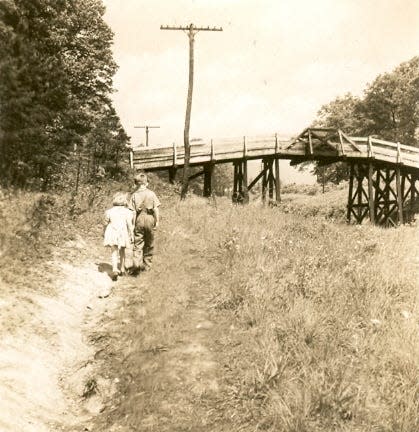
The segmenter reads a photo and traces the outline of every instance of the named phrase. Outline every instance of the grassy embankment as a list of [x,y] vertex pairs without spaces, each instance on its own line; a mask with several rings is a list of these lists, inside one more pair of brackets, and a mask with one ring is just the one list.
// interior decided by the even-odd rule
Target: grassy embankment
[[[284,196],[284,204],[276,208],[264,208],[255,203],[245,207],[235,207],[222,198],[215,204],[194,197],[183,203],[165,201],[155,268],[141,279],[116,286],[125,299],[120,311],[105,328],[108,371],[119,383],[120,394],[111,401],[100,422],[104,430],[143,430],[229,430],[246,431],[263,430],[295,432],[332,431],[397,431],[416,432],[419,428],[419,342],[418,338],[417,229],[410,226],[384,230],[370,225],[349,226],[342,222],[346,193],[342,188],[324,196]],[[207,360],[216,364],[210,373],[219,386],[196,387],[188,375],[193,375],[193,368],[177,373],[178,385],[169,372],[183,367],[172,363],[181,343],[197,328],[191,322],[197,305],[215,325],[200,342],[207,345]],[[179,357],[185,368],[192,365]]]
[[[118,378],[119,393],[110,402],[100,423],[107,431],[111,422],[128,430],[141,426],[145,430],[191,430],[368,431],[417,431],[419,404],[417,377],[419,363],[417,273],[417,230],[410,226],[386,230],[369,226],[348,226],[343,223],[344,189],[322,196],[284,195],[284,204],[277,208],[262,208],[257,204],[233,208],[227,200],[219,199],[216,205],[195,197],[182,204],[164,195],[164,218],[158,238],[158,252],[154,270],[142,278],[121,280],[116,286],[125,300],[119,312],[103,330],[105,349],[98,352],[98,358],[109,366],[108,375]],[[68,200],[64,197],[19,193],[2,199],[1,252],[2,295],[12,295],[15,300],[2,310],[2,331],[11,331],[36,319],[36,309],[26,294],[30,291],[51,289],[54,270],[48,262],[51,250],[81,235],[86,239],[97,237],[100,245],[100,222],[112,190],[120,186],[112,185],[95,197],[89,209],[89,196],[78,218],[69,216]],[[196,306],[215,325],[200,342],[208,348],[204,353],[208,361],[207,380],[200,386],[186,379],[194,370],[182,370],[183,365],[192,366],[175,349],[196,330]],[[78,258],[81,251],[66,248],[66,259]],[[170,359],[177,355],[180,361],[174,366]],[[173,386],[173,379],[181,381],[178,387]],[[174,368],[178,377],[169,376]]]
[[103,212],[110,204],[112,192],[120,188],[120,184],[113,182],[96,186],[81,186],[78,196],[73,200],[70,193],[62,192],[38,193],[19,190],[0,190],[0,290],[1,298],[0,335],[24,330],[26,325],[29,329],[44,325],[38,317],[38,306],[32,296],[41,295],[52,296],[56,294],[56,282],[60,275],[59,261],[79,265],[88,259],[92,260],[96,254],[91,249],[92,242],[101,237]]

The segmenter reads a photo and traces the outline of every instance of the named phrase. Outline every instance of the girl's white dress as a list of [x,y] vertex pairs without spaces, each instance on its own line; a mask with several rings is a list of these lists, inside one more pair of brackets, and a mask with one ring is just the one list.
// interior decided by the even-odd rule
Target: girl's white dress
[[115,206],[105,212],[105,223],[107,223],[104,235],[104,246],[111,246],[126,247],[130,246],[131,233],[133,228],[133,211],[123,206]]

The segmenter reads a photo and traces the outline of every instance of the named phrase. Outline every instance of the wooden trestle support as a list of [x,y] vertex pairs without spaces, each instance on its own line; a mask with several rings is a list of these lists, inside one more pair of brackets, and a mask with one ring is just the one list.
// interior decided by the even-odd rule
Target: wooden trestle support
[[[417,184],[419,177],[419,149],[413,146],[387,141],[373,137],[350,137],[340,130],[332,128],[307,128],[295,138],[284,140],[278,140],[278,136],[256,137],[203,142],[192,147],[190,167],[202,167],[189,176],[190,180],[203,175],[204,196],[210,197],[214,188],[214,164],[233,163],[234,169],[232,202],[246,204],[249,200],[249,191],[261,180],[262,202],[270,204],[281,200],[279,159],[289,159],[293,165],[306,161],[317,161],[321,166],[337,162],[347,163],[350,171],[347,210],[347,222],[361,223],[368,217],[373,224],[388,226],[394,226],[410,221],[419,208],[419,194]],[[130,166],[145,170],[169,169],[169,181],[175,182],[177,169],[183,167],[185,160],[185,152],[174,144],[172,148],[144,149],[136,155],[130,152]],[[249,184],[248,179],[248,160],[262,160],[261,172]]]
[[396,226],[410,221],[413,214],[413,207],[419,195],[416,183],[418,179],[417,175],[405,169],[401,166],[397,166],[393,168],[371,162],[350,163],[349,189],[347,211],[347,222],[353,221],[359,224],[368,216],[371,223],[384,226]]
[[248,185],[247,164],[247,159],[242,159],[234,162],[234,176],[232,200],[236,203],[245,204],[249,202],[249,192],[262,178],[262,201],[266,203],[268,193],[269,203],[276,201],[279,202],[281,199],[281,188],[280,179],[279,160],[275,158],[262,158],[262,167],[261,171],[255,179]]

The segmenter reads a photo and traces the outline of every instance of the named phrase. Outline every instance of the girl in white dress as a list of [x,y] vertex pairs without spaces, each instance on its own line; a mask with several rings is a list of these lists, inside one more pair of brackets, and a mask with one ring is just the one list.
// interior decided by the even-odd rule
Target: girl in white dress
[[128,202],[128,195],[125,193],[119,192],[114,195],[113,202],[113,207],[105,211],[104,245],[110,247],[111,251],[112,273],[112,279],[116,280],[118,275],[125,274],[125,248],[130,246],[133,242],[134,238],[133,229],[133,211],[127,208]]

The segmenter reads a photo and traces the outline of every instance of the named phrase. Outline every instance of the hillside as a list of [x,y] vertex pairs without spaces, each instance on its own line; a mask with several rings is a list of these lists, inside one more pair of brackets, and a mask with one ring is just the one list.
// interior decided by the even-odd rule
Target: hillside
[[[44,212],[52,219],[43,221],[42,235],[36,241],[40,248],[36,258],[28,243],[18,244],[8,267],[2,267],[2,308],[8,312],[2,326],[2,360],[10,366],[1,372],[5,399],[0,411],[9,413],[0,425],[6,431],[132,431],[192,431],[363,431],[367,430],[418,431],[419,388],[417,384],[418,364],[417,227],[409,226],[386,230],[368,225],[348,226],[342,220],[346,192],[343,188],[324,195],[285,194],[282,206],[264,209],[257,201],[245,207],[232,206],[226,198],[209,201],[194,197],[180,203],[172,190],[155,177],[153,185],[162,199],[162,221],[158,236],[154,269],[137,277],[125,277],[112,284],[105,271],[110,258],[102,246],[100,222],[112,191],[121,185],[103,186],[90,208],[84,207],[77,217],[61,217],[59,225],[51,207],[63,212],[64,201],[57,201]],[[30,257],[23,272],[10,271],[23,256]],[[19,425],[12,413],[19,407]],[[33,364],[33,373],[28,375],[28,364]],[[40,386],[46,390],[41,395],[35,391]]]

